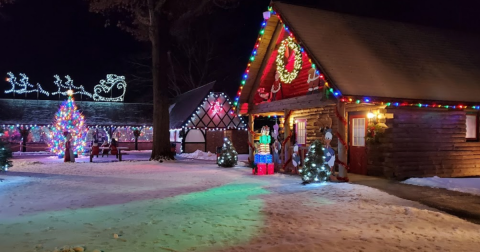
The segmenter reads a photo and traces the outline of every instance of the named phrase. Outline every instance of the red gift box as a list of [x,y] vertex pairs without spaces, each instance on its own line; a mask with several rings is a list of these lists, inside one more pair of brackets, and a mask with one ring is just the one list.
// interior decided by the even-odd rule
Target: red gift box
[[257,166],[257,175],[266,175],[267,167],[268,166],[264,163],[258,163]]
[[274,173],[274,165],[273,163],[269,163],[267,166],[267,174],[269,175],[273,175]]

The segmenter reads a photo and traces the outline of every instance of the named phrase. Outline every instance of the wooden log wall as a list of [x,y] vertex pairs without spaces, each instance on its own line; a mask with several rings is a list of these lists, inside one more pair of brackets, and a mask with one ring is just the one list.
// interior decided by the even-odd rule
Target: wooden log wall
[[480,142],[466,142],[466,111],[450,111],[437,109],[401,108],[389,108],[386,113],[393,113],[393,119],[386,119],[388,128],[380,139],[380,143],[368,146],[368,165],[367,170],[369,175],[382,175],[390,178],[401,179],[412,177],[428,177],[432,176],[447,177],[455,177],[476,176],[480,175]]
[[[293,112],[292,111],[290,129],[293,130],[293,125],[296,119],[307,119],[307,138],[306,142],[308,146],[310,144],[316,140],[323,140],[324,134],[320,132],[320,128],[327,126],[332,126],[332,133],[336,132],[338,128],[338,123],[336,119],[335,112],[335,105],[331,105],[323,107],[309,109],[297,110]],[[331,145],[337,152],[338,141],[332,141]]]

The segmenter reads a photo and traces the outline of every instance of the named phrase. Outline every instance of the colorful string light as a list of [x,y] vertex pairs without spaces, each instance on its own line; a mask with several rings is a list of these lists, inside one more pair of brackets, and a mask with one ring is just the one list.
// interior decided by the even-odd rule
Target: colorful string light
[[59,110],[55,116],[55,122],[52,129],[50,139],[49,145],[51,152],[52,152],[58,155],[63,155],[65,150],[65,146],[66,138],[65,133],[69,132],[68,133],[72,136],[71,141],[71,147],[74,153],[82,153],[86,144],[85,139],[87,132],[87,130],[84,119],[84,116],[78,111],[73,99],[70,95],[67,100],[63,102]]
[[[380,105],[384,105],[387,107],[407,107],[430,108],[459,109],[471,109],[480,110],[480,104],[477,104],[465,102],[458,104],[458,102],[442,102],[442,103],[430,101],[431,102],[426,102],[410,101],[406,102],[405,99],[390,99],[365,97],[347,96],[343,96],[340,90],[333,87],[331,85],[327,80],[324,74],[317,70],[316,73],[324,82],[325,88],[325,92],[332,95],[341,101],[347,103],[354,103],[358,104],[362,103]],[[235,98],[235,106],[237,106],[241,93],[242,95],[243,86],[245,85],[249,75],[251,65],[257,54],[257,49],[259,46],[265,31],[266,21],[263,21],[259,35],[257,39],[249,62],[245,71]],[[291,80],[284,72],[286,72],[282,58],[286,49],[286,45],[281,45],[278,50],[278,54],[276,59],[277,65],[277,70],[279,71],[282,82],[289,81],[291,82],[294,78]],[[293,33],[283,21],[280,15],[275,12],[272,6],[269,6],[268,8],[270,15],[276,15],[282,25],[284,30],[288,33],[289,47],[295,51],[293,44],[298,45],[299,43],[297,42]],[[312,59],[308,56],[303,47],[297,46],[300,48],[300,52],[305,55],[311,64],[314,69],[316,65],[312,63]],[[297,63],[297,53],[295,56],[295,63]],[[292,43],[292,47],[290,47],[290,43]]]

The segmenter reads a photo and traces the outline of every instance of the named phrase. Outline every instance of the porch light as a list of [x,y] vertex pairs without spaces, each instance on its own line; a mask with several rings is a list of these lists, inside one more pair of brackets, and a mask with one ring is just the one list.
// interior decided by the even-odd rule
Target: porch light
[[367,118],[370,119],[374,118],[376,116],[371,112],[370,111],[367,115]]

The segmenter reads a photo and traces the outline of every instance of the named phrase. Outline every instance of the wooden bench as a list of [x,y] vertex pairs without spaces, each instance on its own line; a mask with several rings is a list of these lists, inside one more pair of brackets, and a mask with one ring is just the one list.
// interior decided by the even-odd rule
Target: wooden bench
[[[93,147],[97,147],[97,146],[94,146],[90,148],[90,162],[93,162],[93,157],[95,156],[99,157],[100,153],[102,156],[102,157],[104,156],[103,151],[106,150],[111,151],[112,149],[112,147],[106,147],[98,146],[98,148],[98,149]],[[128,147],[116,147],[117,153],[112,153],[112,155],[115,155],[118,160],[121,161],[122,161],[122,155],[121,150],[128,150]],[[108,157],[108,152],[106,153],[107,157]]]

